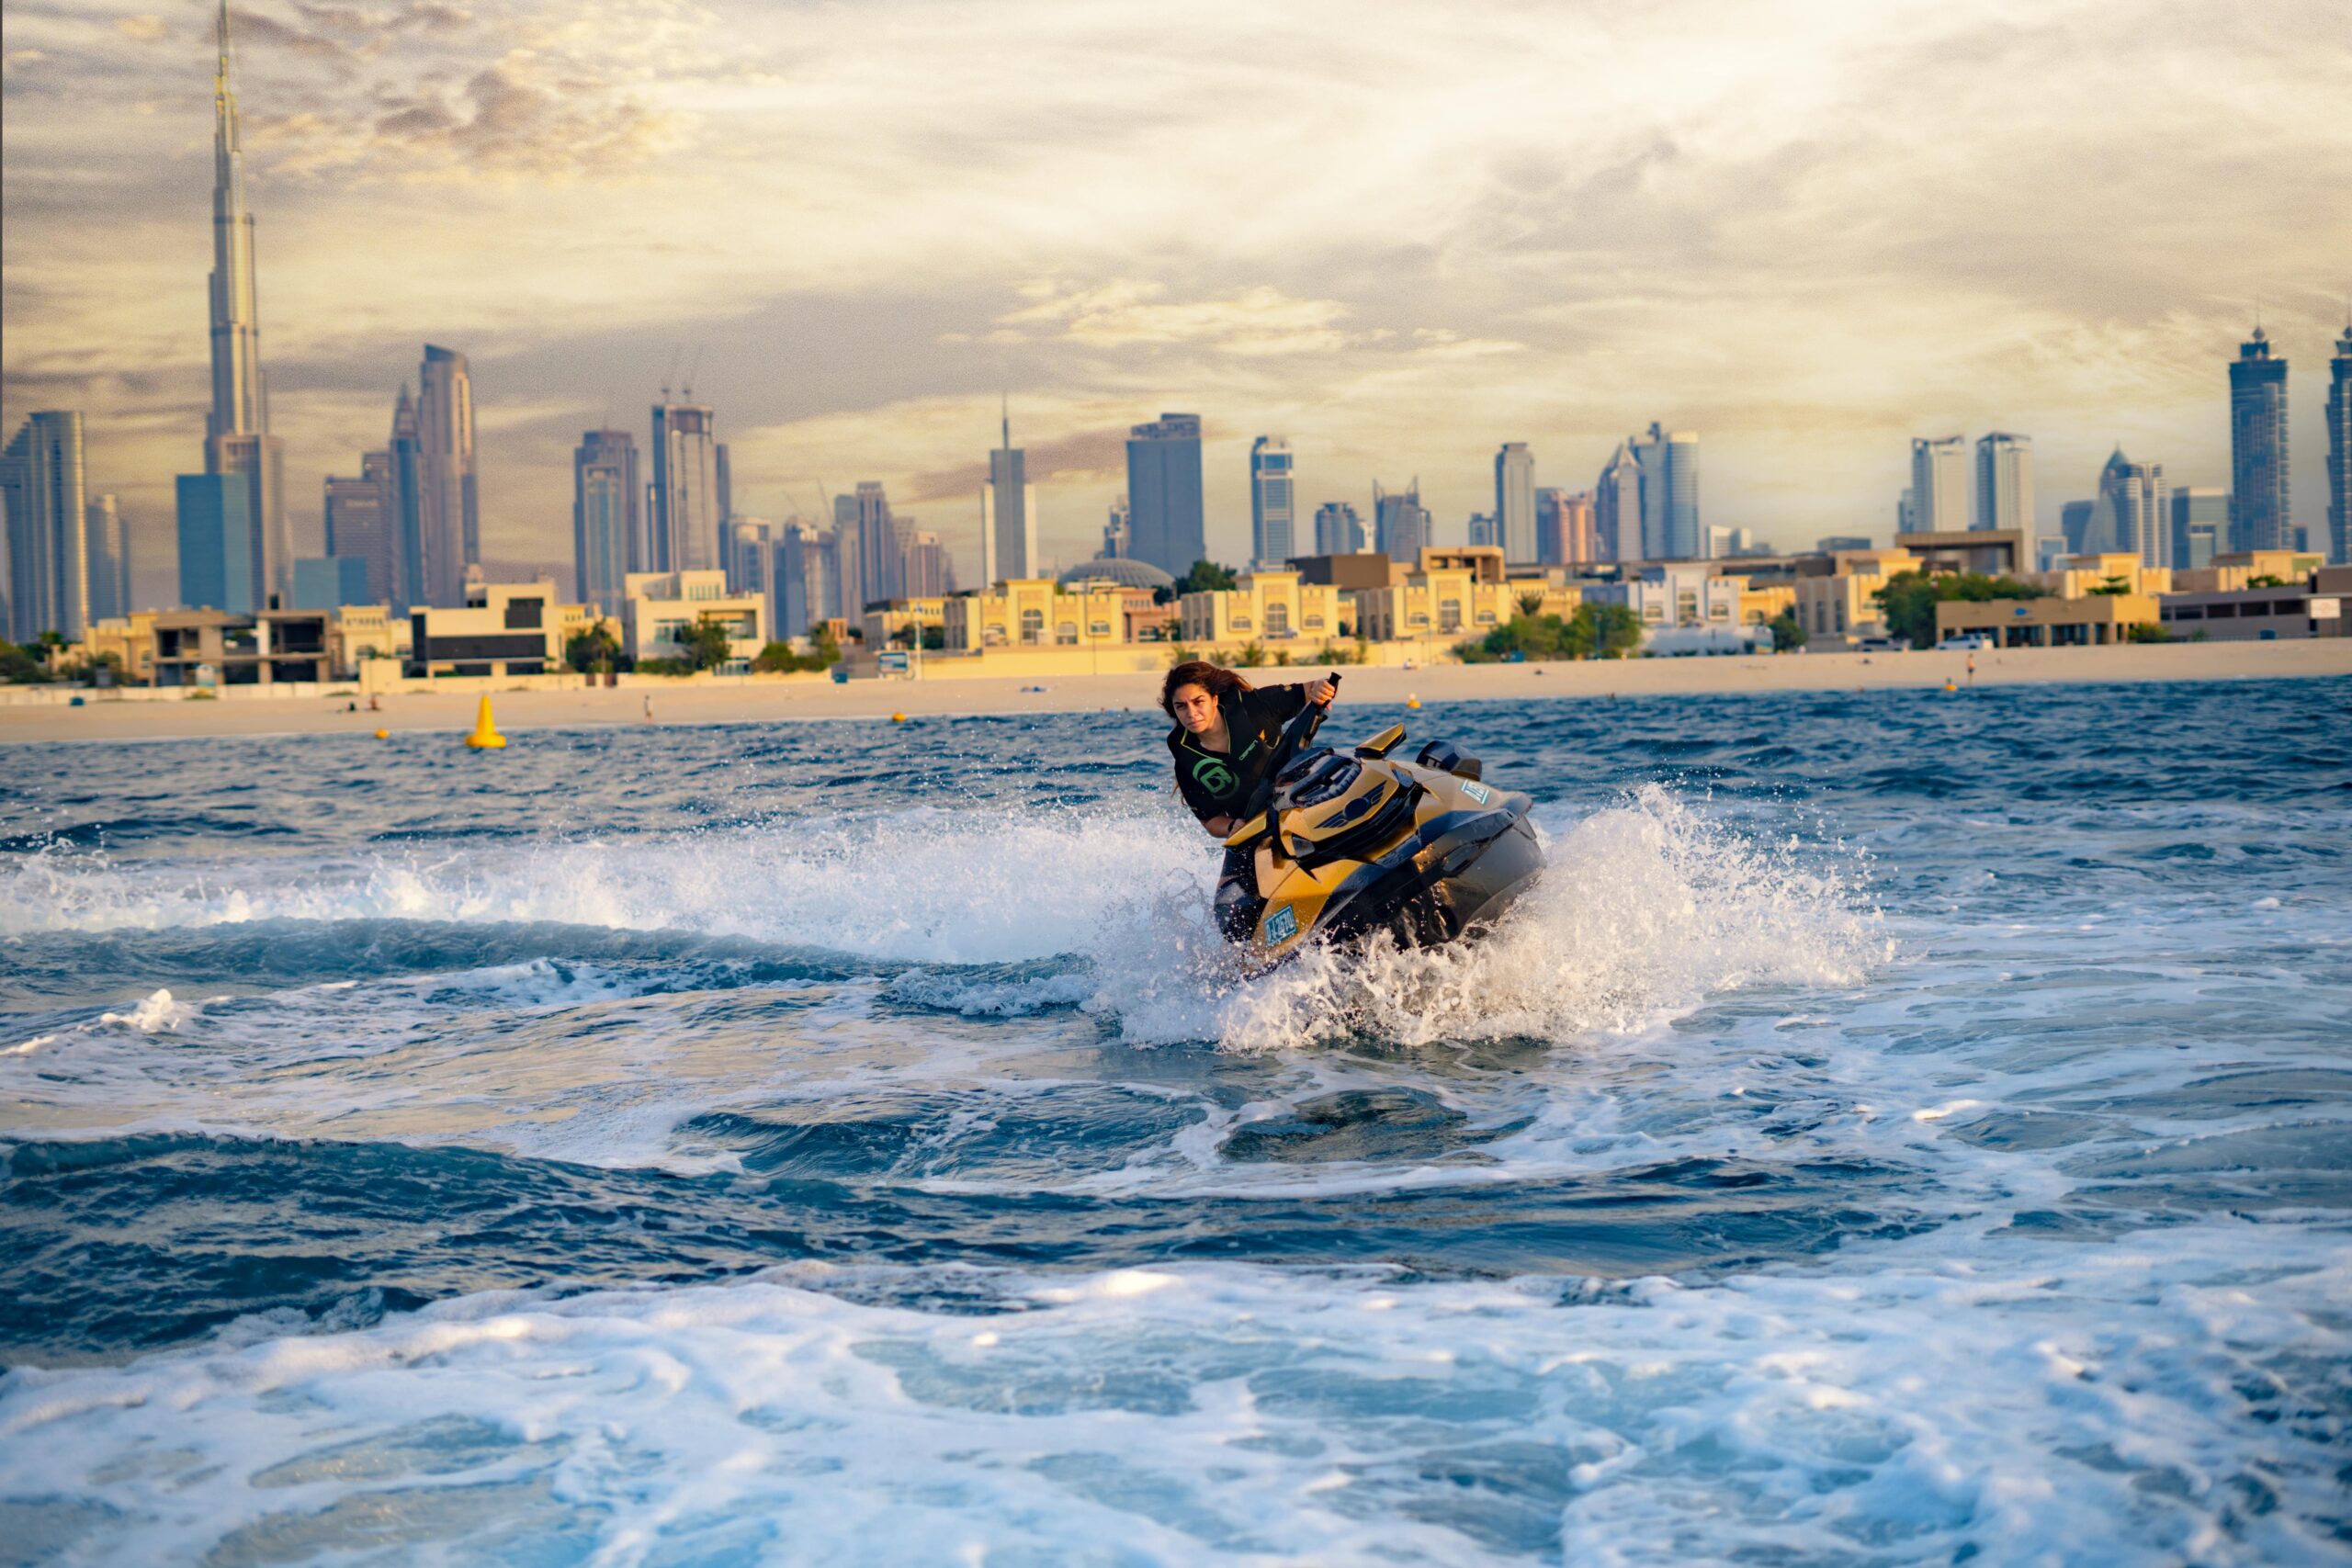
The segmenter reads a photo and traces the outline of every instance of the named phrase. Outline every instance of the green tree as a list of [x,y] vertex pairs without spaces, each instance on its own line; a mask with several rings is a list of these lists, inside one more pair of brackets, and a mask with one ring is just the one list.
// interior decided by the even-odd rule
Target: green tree
[[2247,584],[2248,588],[2274,588],[2287,586],[2285,580],[2274,574],[2264,573],[2250,578]]
[[728,660],[732,655],[731,640],[727,624],[713,614],[705,613],[678,638],[684,653],[684,661],[693,672],[715,668]]
[[2125,595],[2131,591],[2127,581],[2123,576],[2111,576],[2105,577],[2099,585],[2088,590],[2088,596],[2117,597]]
[[601,621],[572,637],[566,645],[565,660],[573,670],[583,673],[608,671],[616,666],[621,656],[621,649],[616,638]]
[[1514,653],[1526,660],[1620,657],[1640,645],[1640,622],[1626,606],[1582,604],[1570,616],[1521,615],[1476,639],[1459,645],[1457,654],[1468,663],[1508,660]]
[[31,651],[0,639],[0,683],[31,684],[51,682],[55,679],[43,660]]
[[1542,609],[1544,596],[1540,591],[1522,592],[1516,600],[1521,616],[1535,616]]
[[1264,666],[1268,660],[1267,650],[1255,640],[1244,645],[1237,656],[1236,662],[1241,668],[1257,668]]
[[820,627],[814,637],[811,653],[798,654],[786,642],[770,641],[752,662],[752,670],[763,673],[821,672],[841,660],[841,652],[829,629]]
[[1907,570],[1890,579],[1875,598],[1891,636],[1908,640],[1915,648],[1931,646],[1937,638],[1936,605],[1944,602],[1988,603],[1997,600],[2028,600],[2047,596],[2047,591],[2006,576],[1995,577],[1974,572],[1940,573],[1932,576]]
[[1808,635],[1792,611],[1784,610],[1770,623],[1768,628],[1773,635],[1776,651],[1787,652],[1802,649],[1808,639]]
[[1179,641],[1171,646],[1170,653],[1170,668],[1198,660],[1199,651]]
[[2129,641],[2135,643],[2162,643],[2173,640],[2170,632],[2161,625],[2150,623],[2141,623],[2129,626],[2126,629],[2126,636]]
[[1233,569],[1200,558],[1177,581],[1175,590],[1178,594],[1198,592],[1230,591],[1238,587],[1238,576]]

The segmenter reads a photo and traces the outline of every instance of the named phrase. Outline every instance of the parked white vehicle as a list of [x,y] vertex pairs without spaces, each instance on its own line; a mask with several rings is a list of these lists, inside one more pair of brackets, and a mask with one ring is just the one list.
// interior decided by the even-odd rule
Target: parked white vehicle
[[1957,634],[1945,637],[1936,645],[1939,651],[1962,650],[1969,651],[1990,650],[1993,645],[1989,636],[1980,633]]

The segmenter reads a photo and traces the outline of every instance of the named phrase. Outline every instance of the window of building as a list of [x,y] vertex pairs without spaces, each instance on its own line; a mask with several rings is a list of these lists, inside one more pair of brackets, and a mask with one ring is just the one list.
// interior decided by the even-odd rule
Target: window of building
[[1095,620],[1089,623],[1089,636],[1097,638],[1108,638],[1112,634],[1111,625],[1106,621]]
[[1719,602],[1709,604],[1707,615],[1710,620],[1722,621],[1729,619],[1729,606],[1725,604]]
[[1417,626],[1428,626],[1430,618],[1426,613],[1416,611],[1409,615],[1408,624]]
[[1439,609],[1439,626],[1441,631],[1451,631],[1458,629],[1462,624],[1462,615],[1460,600],[1449,598],[1441,600]]
[[1288,606],[1284,604],[1276,603],[1266,607],[1265,624],[1266,636],[1278,637],[1291,635]]
[[1229,618],[1229,624],[1233,630],[1247,631],[1252,629],[1252,622],[1250,618],[1245,615],[1236,615]]
[[1482,610],[1476,613],[1475,619],[1476,624],[1489,626],[1496,624],[1498,616],[1493,610]]
[[1079,640],[1077,623],[1070,621],[1061,621],[1057,624],[1057,644],[1065,646],[1075,645]]
[[1694,589],[1677,590],[1676,598],[1677,624],[1694,622],[1699,618],[1698,593]]
[[537,629],[542,626],[544,601],[537,597],[508,599],[504,608],[504,626],[509,629]]
[[1308,615],[1303,617],[1302,626],[1305,630],[1317,631],[1324,629],[1326,625],[1325,617],[1318,615]]
[[1035,645],[1043,640],[1044,616],[1041,609],[1030,608],[1021,611],[1021,640],[1025,644]]
[[995,647],[1003,645],[1005,641],[1005,633],[1001,625],[992,623],[985,626],[982,632],[982,642],[984,646]]

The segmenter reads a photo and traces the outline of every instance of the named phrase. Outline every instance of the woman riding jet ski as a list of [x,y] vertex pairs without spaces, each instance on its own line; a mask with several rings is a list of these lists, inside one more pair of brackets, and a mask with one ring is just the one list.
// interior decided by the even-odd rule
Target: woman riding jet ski
[[1227,856],[1215,903],[1220,930],[1261,964],[1286,960],[1312,941],[1341,941],[1385,930],[1405,946],[1441,943],[1489,925],[1543,867],[1525,795],[1497,791],[1481,782],[1482,764],[1442,741],[1429,742],[1410,765],[1389,759],[1405,734],[1396,725],[1348,754],[1311,745],[1340,678],[1258,692],[1233,672],[1196,660],[1171,671],[1163,687],[1163,706],[1178,723],[1169,738],[1180,791],[1208,830],[1226,839]]

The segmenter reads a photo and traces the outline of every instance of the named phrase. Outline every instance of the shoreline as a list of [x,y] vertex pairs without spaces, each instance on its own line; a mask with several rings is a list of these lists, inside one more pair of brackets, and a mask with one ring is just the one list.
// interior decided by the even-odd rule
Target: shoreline
[[[654,726],[875,719],[1148,710],[1157,706],[1159,675],[1122,673],[1042,678],[992,677],[943,681],[745,680],[647,686],[491,693],[502,732],[643,726],[650,697]],[[1544,663],[1341,668],[1345,698],[1368,704],[1630,697],[1874,690],[1971,688],[1966,652],[1928,652],[1654,659]],[[345,711],[345,697],[125,700],[90,692],[79,709],[59,700],[0,702],[0,745],[19,744],[446,731],[464,734],[473,726],[481,692],[389,694],[380,711]],[[2141,644],[2102,648],[1990,650],[1975,653],[1974,687],[2352,677],[2352,637],[2274,642]],[[1268,684],[1309,678],[1322,669],[1303,665],[1250,671]]]

